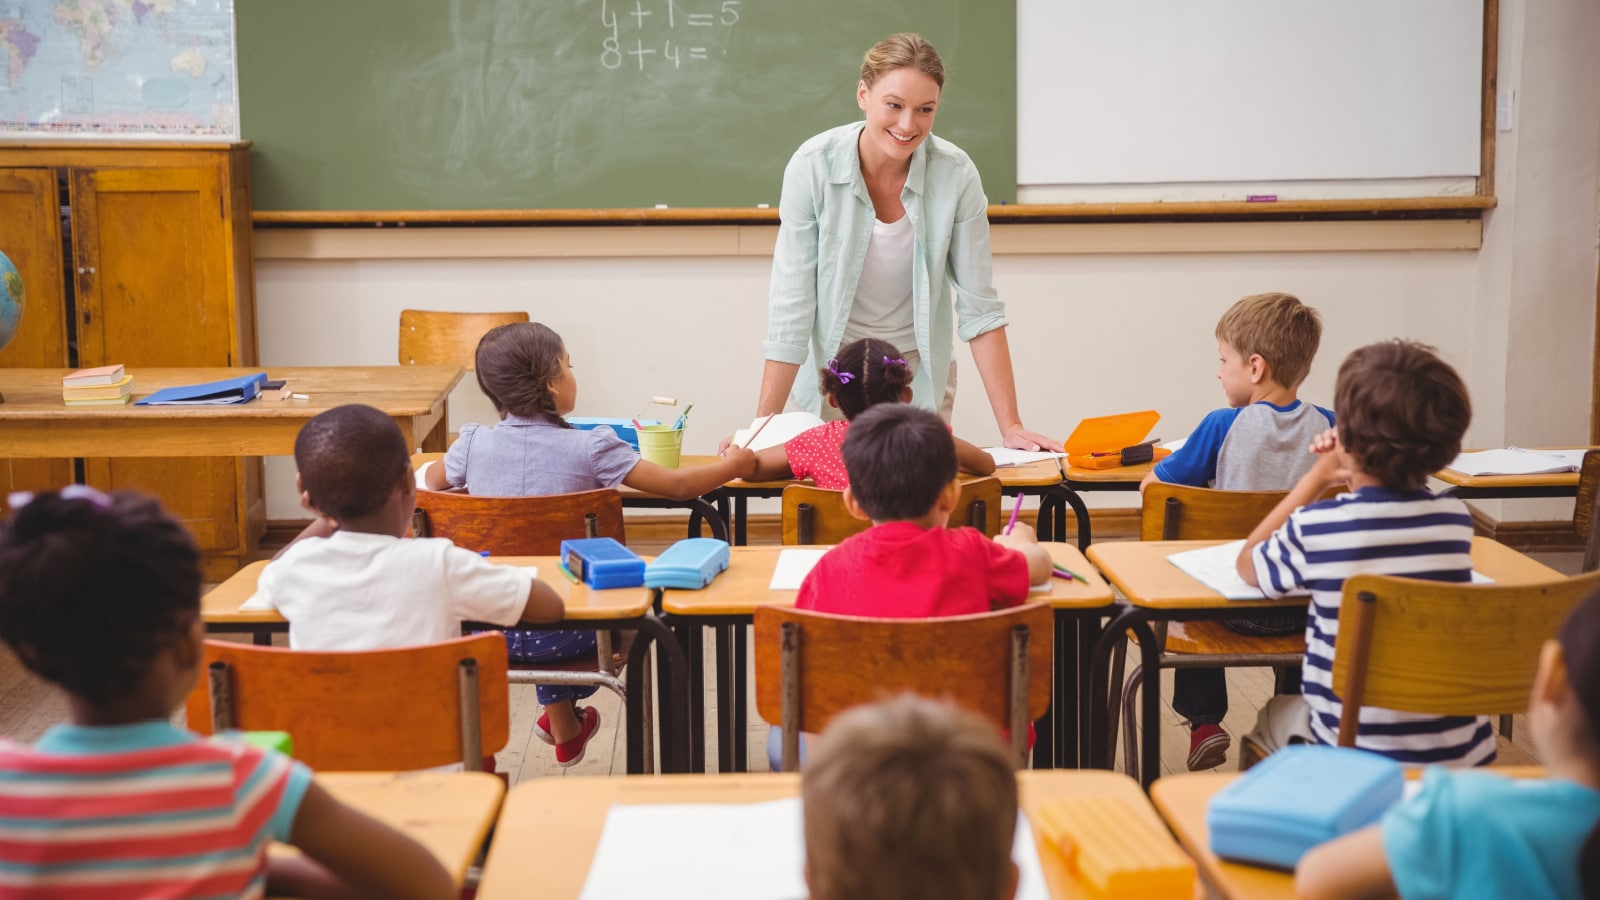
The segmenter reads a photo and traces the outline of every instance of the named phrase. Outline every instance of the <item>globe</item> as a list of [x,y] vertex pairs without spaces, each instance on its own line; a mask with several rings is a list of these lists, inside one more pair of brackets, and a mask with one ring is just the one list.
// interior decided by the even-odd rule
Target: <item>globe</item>
[[24,289],[22,277],[12,262],[4,253],[0,251],[0,350],[4,349],[15,335],[24,307]]

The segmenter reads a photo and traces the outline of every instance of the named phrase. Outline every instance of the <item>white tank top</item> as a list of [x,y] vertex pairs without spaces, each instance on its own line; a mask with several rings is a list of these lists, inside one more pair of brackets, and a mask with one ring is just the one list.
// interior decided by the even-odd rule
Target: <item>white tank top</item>
[[912,258],[914,247],[914,232],[908,215],[904,215],[892,224],[875,220],[858,285],[844,333],[844,344],[869,337],[888,341],[904,352],[916,350],[912,286]]

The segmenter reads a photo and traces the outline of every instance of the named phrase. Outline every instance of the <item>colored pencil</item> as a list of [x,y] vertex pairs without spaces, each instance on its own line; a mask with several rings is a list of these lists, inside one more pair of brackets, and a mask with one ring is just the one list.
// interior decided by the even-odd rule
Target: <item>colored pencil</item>
[[1058,564],[1053,564],[1053,571],[1075,579],[1083,583],[1087,584],[1088,580],[1079,574]]
[[1024,493],[1019,491],[1014,507],[1004,533],[1009,534],[1017,523],[1024,499]]
[[558,563],[558,568],[562,573],[572,584],[579,584],[579,579],[564,562],[562,563]]

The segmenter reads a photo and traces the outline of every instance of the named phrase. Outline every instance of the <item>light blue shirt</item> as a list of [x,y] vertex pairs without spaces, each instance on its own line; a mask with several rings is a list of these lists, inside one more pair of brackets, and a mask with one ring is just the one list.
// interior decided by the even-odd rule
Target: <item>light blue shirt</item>
[[[780,204],[780,227],[774,254],[764,358],[802,366],[790,398],[795,405],[821,415],[817,369],[837,352],[845,332],[875,222],[875,212],[862,175],[857,142],[864,123],[856,122],[815,135],[798,149],[786,168]],[[1007,324],[1002,303],[993,287],[987,201],[977,169],[962,149],[931,134],[913,154],[901,199],[913,227],[912,293],[916,347],[922,359],[912,383],[914,404],[935,410],[945,393],[955,336],[965,342]]]
[[1600,819],[1600,792],[1570,781],[1555,779],[1513,779],[1482,772],[1447,772],[1434,767],[1425,771],[1423,787],[1417,796],[1392,808],[1382,820],[1383,851],[1402,900],[1433,898],[1566,898],[1583,896],[1579,875],[1580,854],[1584,841]]

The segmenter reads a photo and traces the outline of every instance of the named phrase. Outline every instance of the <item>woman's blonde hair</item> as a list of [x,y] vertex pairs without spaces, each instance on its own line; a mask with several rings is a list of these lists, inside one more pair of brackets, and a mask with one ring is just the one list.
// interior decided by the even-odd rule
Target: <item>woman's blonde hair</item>
[[939,55],[930,43],[916,33],[900,32],[889,36],[876,44],[865,53],[859,78],[868,88],[872,87],[878,77],[902,68],[914,69],[929,77],[942,89],[945,79],[944,65]]

